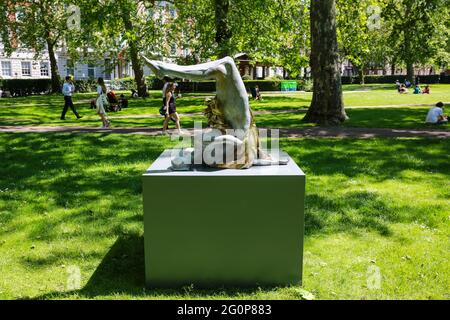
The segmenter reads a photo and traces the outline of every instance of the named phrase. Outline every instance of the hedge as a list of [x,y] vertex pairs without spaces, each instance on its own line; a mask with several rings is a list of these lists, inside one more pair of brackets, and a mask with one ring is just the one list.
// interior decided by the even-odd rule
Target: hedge
[[[376,75],[368,75],[364,77],[365,81],[365,84],[395,84],[396,81],[404,82],[406,79],[406,75],[388,75],[384,76]],[[420,84],[436,84],[440,83],[449,84],[450,82],[450,76],[440,75],[427,75],[423,76],[418,76]],[[347,75],[342,78],[342,84],[358,84],[361,82],[359,76],[348,77]]]
[[[48,93],[51,91],[51,79],[0,79],[0,87],[4,91],[10,91],[13,96],[19,96]],[[178,85],[181,92],[201,93],[206,92],[215,92],[215,81],[189,82],[178,81]],[[250,89],[258,85],[261,91],[280,91],[281,85],[281,80],[244,80],[246,90],[250,93]],[[402,75],[377,76],[369,75],[365,77],[365,84],[393,84],[398,80],[404,83],[406,76]],[[112,80],[108,83],[113,90],[127,90],[136,89],[134,78],[125,78],[117,80]],[[419,76],[419,80],[421,84],[432,84],[441,83],[450,84],[450,76],[441,75],[428,75],[426,76]],[[96,80],[75,80],[75,87],[77,92],[90,92],[95,91],[96,85]],[[150,75],[146,80],[147,85],[150,90],[161,90],[163,86],[163,81]],[[312,91],[312,80],[297,80],[297,90]],[[358,76],[348,77],[343,76],[342,79],[342,84],[359,84],[360,80]],[[60,83],[62,87],[63,79]]]
[[4,91],[8,91],[14,96],[23,96],[35,94],[39,94],[46,93],[50,92],[51,88],[51,79],[0,79],[0,88]]

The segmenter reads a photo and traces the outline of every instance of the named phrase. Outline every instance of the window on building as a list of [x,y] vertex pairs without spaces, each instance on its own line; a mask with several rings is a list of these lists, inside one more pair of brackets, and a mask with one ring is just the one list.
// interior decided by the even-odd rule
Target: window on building
[[49,76],[49,63],[47,62],[41,62],[40,65],[40,72],[41,76],[45,77]]
[[93,64],[88,64],[88,77],[91,78],[95,78],[95,65]]
[[2,61],[1,64],[1,68],[2,76],[12,76],[11,62],[9,61]]
[[72,60],[67,60],[66,65],[66,75],[69,76],[74,76],[74,64]]
[[21,64],[22,72],[22,76],[31,76],[31,62],[27,61],[22,61]]

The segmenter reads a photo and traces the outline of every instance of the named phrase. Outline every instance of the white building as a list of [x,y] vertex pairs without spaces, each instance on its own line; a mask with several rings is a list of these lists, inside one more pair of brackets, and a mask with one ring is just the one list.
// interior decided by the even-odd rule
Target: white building
[[35,58],[35,51],[24,49],[19,49],[13,52],[11,56],[6,55],[1,44],[0,45],[0,79],[46,79],[51,77],[50,68],[50,62],[46,53],[41,54],[41,58]]

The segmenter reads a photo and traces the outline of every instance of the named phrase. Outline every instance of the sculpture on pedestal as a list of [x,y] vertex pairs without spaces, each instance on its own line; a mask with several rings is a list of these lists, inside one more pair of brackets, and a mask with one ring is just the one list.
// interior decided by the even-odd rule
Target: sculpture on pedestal
[[[228,57],[215,61],[191,66],[182,66],[151,60],[143,56],[153,73],[160,78],[167,76],[187,79],[195,81],[210,80],[216,80],[216,97],[207,101],[207,108],[204,112],[208,119],[209,128],[219,130],[219,135],[215,135],[204,147],[211,149],[223,150],[224,161],[219,164],[209,160],[207,155],[203,155],[203,162],[212,167],[240,169],[248,168],[254,165],[264,165],[283,164],[287,162],[277,159],[273,159],[261,150],[258,132],[249,104],[248,94],[238,70],[232,58]],[[221,148],[214,148],[220,145]]]

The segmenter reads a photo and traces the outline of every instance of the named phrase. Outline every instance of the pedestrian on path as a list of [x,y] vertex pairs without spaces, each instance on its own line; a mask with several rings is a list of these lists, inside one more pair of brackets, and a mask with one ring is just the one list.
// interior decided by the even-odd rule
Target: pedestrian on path
[[179,133],[181,134],[180,119],[178,114],[176,110],[176,105],[175,101],[174,92],[176,88],[176,84],[174,83],[169,83],[166,90],[164,99],[163,100],[163,108],[162,110],[164,113],[165,118],[163,126],[163,130],[164,134],[167,131],[168,127],[168,123],[170,119],[174,120]]
[[107,89],[103,78],[99,77],[97,83],[98,83],[97,90],[96,108],[97,112],[101,119],[103,124],[102,128],[106,128],[110,127],[110,122],[108,118],[106,113],[105,108],[108,104],[107,91]]
[[60,120],[65,120],[65,116],[67,111],[68,111],[69,107],[78,119],[82,118],[78,113],[73,104],[72,97],[73,92],[74,94],[75,88],[72,78],[71,76],[67,76],[65,79],[65,83],[63,85],[62,94],[63,92],[65,102],[63,110],[61,116]]

